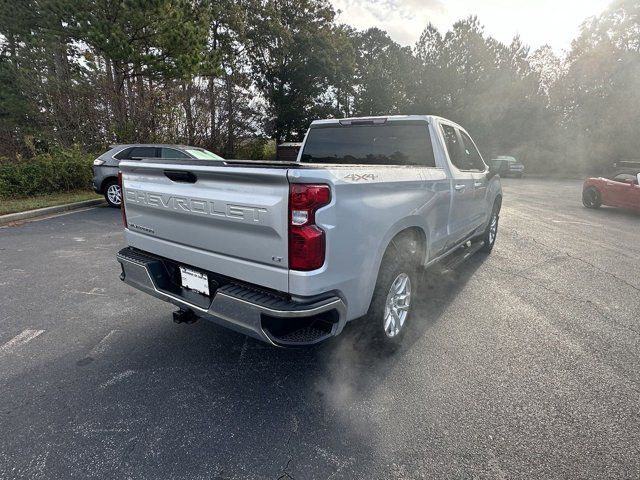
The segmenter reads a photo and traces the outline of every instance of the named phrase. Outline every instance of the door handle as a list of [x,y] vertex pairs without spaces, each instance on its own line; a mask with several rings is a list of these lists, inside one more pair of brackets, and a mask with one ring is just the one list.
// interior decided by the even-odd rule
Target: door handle
[[474,188],[479,188],[483,186],[483,182],[474,182]]
[[196,183],[197,179],[196,175],[190,172],[186,171],[179,171],[165,170],[164,172],[165,176],[172,180],[172,181],[184,183]]
[[464,190],[465,186],[465,184],[455,184],[454,188],[455,188],[456,191],[460,191]]

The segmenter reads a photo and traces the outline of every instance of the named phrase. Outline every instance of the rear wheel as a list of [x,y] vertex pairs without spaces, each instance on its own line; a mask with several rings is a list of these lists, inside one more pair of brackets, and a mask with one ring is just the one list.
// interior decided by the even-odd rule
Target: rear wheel
[[587,187],[583,192],[582,197],[583,205],[587,208],[599,208],[602,204],[601,196],[599,190],[594,187]]
[[121,190],[116,179],[111,179],[106,182],[104,188],[104,195],[107,202],[110,206],[116,208],[120,208],[122,201],[121,194]]
[[406,332],[408,322],[412,320],[413,306],[412,297],[418,289],[418,256],[415,251],[415,246],[418,242],[413,241],[414,252],[410,250],[412,243],[403,242],[388,251],[385,255],[379,273],[370,308],[365,321],[362,326],[374,347],[379,347],[382,353],[392,353],[400,344]]

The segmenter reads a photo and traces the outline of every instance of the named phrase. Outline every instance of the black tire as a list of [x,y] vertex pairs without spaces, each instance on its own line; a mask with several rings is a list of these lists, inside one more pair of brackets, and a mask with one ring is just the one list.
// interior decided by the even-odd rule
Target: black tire
[[489,222],[480,240],[484,242],[483,246],[479,250],[486,253],[491,253],[495,244],[498,232],[499,222],[499,215],[501,206],[499,198],[495,200],[494,204]]
[[390,246],[382,261],[369,311],[363,322],[362,327],[371,347],[381,354],[390,354],[397,350],[406,333],[408,324],[412,321],[415,304],[411,297],[417,294],[419,275],[418,255],[416,248],[417,242],[411,240],[394,243]]
[[601,207],[602,204],[601,195],[598,189],[594,187],[588,187],[583,191],[582,198],[583,205],[587,208],[591,208],[593,209]]
[[120,208],[121,204],[121,192],[118,183],[117,179],[108,179],[104,184],[103,189],[105,198],[109,206],[116,208]]

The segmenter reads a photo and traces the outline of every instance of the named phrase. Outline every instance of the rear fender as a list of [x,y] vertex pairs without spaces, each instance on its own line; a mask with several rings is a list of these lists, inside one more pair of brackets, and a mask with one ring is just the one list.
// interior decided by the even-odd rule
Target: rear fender
[[[383,237],[378,247],[374,271],[376,275],[375,279],[377,279],[384,256],[393,239],[404,231],[411,230],[416,230],[422,233],[424,241],[421,244],[422,251],[420,252],[420,266],[424,267],[428,261],[429,255],[429,229],[425,219],[421,216],[409,216],[400,220],[390,227]],[[368,303],[372,299],[376,281],[371,282],[367,292]]]
[[113,181],[117,181],[118,177],[117,176],[117,167],[114,174],[112,175],[110,171],[107,175],[102,181],[100,185],[100,193],[105,193],[105,189],[108,182]]

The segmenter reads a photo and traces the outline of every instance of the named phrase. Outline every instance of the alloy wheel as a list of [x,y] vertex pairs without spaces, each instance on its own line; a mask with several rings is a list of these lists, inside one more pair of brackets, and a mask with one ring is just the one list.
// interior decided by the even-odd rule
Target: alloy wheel
[[493,244],[496,238],[498,225],[498,216],[496,213],[492,213],[491,221],[489,229],[489,235],[488,239],[490,244]]
[[385,305],[384,324],[384,330],[386,335],[392,338],[397,336],[404,325],[409,312],[411,297],[411,281],[409,276],[405,273],[400,273],[392,283],[388,293]]
[[107,190],[107,196],[110,202],[114,204],[115,205],[120,205],[121,201],[121,190],[119,186],[114,184],[115,185],[110,185]]

